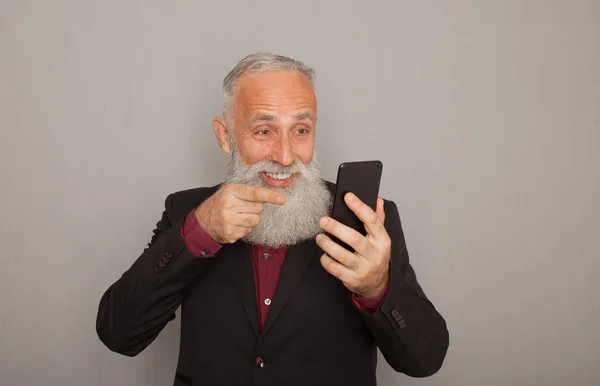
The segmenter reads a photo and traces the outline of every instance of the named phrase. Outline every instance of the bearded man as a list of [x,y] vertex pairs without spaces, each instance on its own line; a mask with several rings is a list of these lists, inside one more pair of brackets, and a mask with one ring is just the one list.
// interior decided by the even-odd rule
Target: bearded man
[[[144,350],[173,318],[181,305],[180,353],[173,385],[312,385],[376,385],[377,346],[392,369],[413,377],[429,377],[441,368],[450,342],[445,320],[426,297],[410,264],[397,207],[393,202],[379,198],[375,212],[352,194],[345,195],[346,204],[365,223],[366,236],[328,217],[335,185],[322,179],[314,148],[317,112],[313,70],[295,59],[261,52],[242,59],[224,80],[224,117],[213,119],[213,128],[220,146],[231,158],[222,184],[173,193],[166,198],[165,208],[148,245],[133,264],[102,296],[97,317],[97,334],[110,350],[132,357]],[[332,234],[355,250],[346,250],[323,233]]]

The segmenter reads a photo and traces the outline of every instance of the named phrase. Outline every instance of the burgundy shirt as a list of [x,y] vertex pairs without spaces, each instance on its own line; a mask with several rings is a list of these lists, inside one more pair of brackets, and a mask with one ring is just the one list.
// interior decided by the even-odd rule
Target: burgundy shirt
[[[287,246],[275,249],[254,245],[252,247],[252,257],[257,304],[260,326],[262,328],[267,318],[268,312],[274,296],[280,273],[288,248]],[[201,227],[192,211],[187,215],[182,228],[181,234],[188,248],[192,254],[198,257],[212,257],[219,251],[222,245],[211,238]],[[386,294],[387,288],[382,294],[374,298],[364,298],[352,293],[353,302],[364,312],[371,314],[375,312]]]

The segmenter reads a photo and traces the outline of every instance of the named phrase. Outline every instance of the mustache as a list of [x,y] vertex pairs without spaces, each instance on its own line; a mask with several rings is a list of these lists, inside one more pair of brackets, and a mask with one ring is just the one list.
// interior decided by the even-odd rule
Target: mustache
[[286,166],[274,161],[268,160],[262,160],[252,165],[246,170],[250,173],[260,173],[264,172],[269,173],[285,173],[283,174],[291,173],[289,174],[298,173],[305,174],[306,166],[302,162],[298,160],[294,161],[291,165]]

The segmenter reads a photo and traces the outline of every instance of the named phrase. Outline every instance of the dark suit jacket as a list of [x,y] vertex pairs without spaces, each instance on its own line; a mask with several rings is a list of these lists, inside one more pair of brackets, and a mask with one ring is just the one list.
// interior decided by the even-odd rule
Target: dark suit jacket
[[167,197],[164,211],[148,246],[133,264],[105,293],[101,299],[97,317],[97,333],[104,344],[111,350],[129,356],[136,356],[153,341],[169,321],[174,320],[176,310],[181,306],[181,338],[175,385],[237,386],[242,385],[326,385],[363,386],[376,385],[376,346],[380,349],[388,364],[397,371],[415,377],[424,377],[434,374],[442,365],[449,343],[449,339],[445,321],[424,294],[411,267],[396,205],[390,201],[385,202],[386,219],[385,226],[392,240],[389,291],[374,315],[363,314],[352,302],[348,291],[339,280],[326,272],[319,263],[322,252],[313,239],[290,247],[282,269],[280,279],[265,326],[259,332],[250,246],[240,241],[224,246],[213,258],[203,259],[191,255],[180,233],[184,217],[217,190],[219,186],[177,192]]

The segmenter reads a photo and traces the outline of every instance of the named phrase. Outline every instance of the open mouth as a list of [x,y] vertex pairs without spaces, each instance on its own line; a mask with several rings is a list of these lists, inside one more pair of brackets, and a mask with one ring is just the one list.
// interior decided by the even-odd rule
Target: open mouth
[[266,173],[270,178],[278,180],[285,180],[291,177],[291,173]]
[[263,176],[266,181],[270,185],[280,187],[285,186],[292,182],[294,178],[295,174],[291,173],[271,173],[263,172]]

